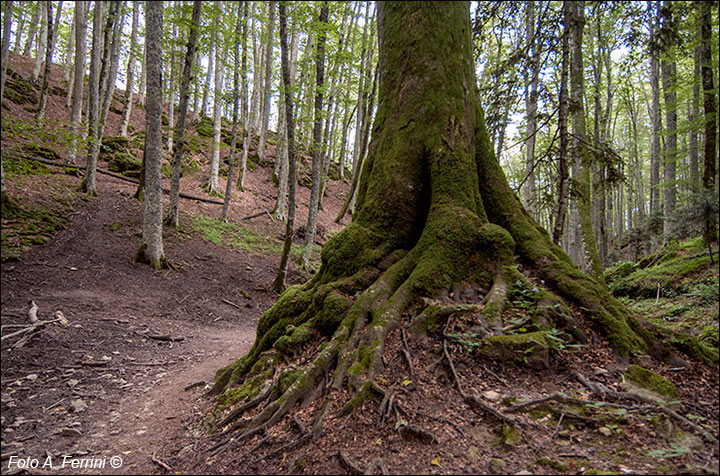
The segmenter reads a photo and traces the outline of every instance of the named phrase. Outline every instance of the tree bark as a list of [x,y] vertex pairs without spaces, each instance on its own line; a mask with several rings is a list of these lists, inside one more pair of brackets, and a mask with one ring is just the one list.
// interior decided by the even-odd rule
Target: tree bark
[[[169,153],[173,154],[175,119],[175,104],[177,97],[176,81],[177,73],[177,59],[176,42],[178,38],[177,22],[173,22],[173,41],[169,42],[170,73],[167,77],[168,105],[168,123],[167,148]],[[176,1],[175,10],[177,15],[181,17],[180,6]]]
[[535,38],[535,32],[537,27],[535,17],[535,2],[526,2],[526,36],[528,47],[528,65],[526,73],[526,116],[526,129],[525,186],[522,191],[526,209],[537,219],[537,195],[534,170],[535,166],[535,144],[537,104],[539,93],[539,62],[541,51],[541,45]]
[[[277,172],[278,188],[277,200],[274,210],[274,216],[276,220],[284,221],[286,212],[289,174],[289,149],[286,130],[287,128],[283,94],[283,99],[278,101],[278,108],[282,103],[282,109],[279,113],[279,126],[284,130],[278,132],[281,137],[281,145],[280,154],[276,160],[276,165],[280,164]],[[291,35],[289,67],[290,83],[294,85],[296,80],[297,61],[299,44],[299,35],[296,27],[293,27]],[[297,97],[294,87],[291,93],[294,99]]]
[[126,78],[126,89],[123,102],[122,121],[120,128],[120,136],[127,137],[127,130],[132,109],[132,105],[133,87],[136,57],[135,51],[137,48],[137,35],[139,15],[139,10],[140,2],[136,0],[133,3],[133,13],[129,52],[128,55],[128,64]]
[[670,42],[670,35],[674,33],[672,6],[666,1],[661,9],[663,41],[663,49],[664,55],[661,63],[662,83],[665,106],[666,120],[665,147],[662,160],[663,164],[663,244],[668,243],[672,236],[672,228],[675,215],[676,197],[677,137],[677,98],[675,77],[676,73],[676,65],[674,57],[674,47]]
[[[561,79],[559,101],[559,131],[560,139],[558,159],[558,169],[559,173],[558,182],[558,204],[553,239],[554,244],[560,244],[564,234],[565,228],[564,224],[567,216],[569,196],[568,144],[568,139],[567,124],[569,112],[568,85],[568,74],[570,57],[569,54],[569,45],[570,29],[569,22],[565,21],[564,30],[562,36],[562,54]],[[566,18],[569,14],[568,10],[570,6],[568,2],[564,2],[563,7],[564,15]]]
[[248,31],[249,13],[248,2],[244,2],[242,29],[242,67],[241,71],[242,77],[242,90],[241,94],[242,106],[243,140],[243,147],[238,176],[237,187],[240,190],[244,190],[244,179],[247,167],[247,156],[251,139],[250,112],[248,102],[248,89],[247,66],[248,57],[247,52],[247,41]]
[[321,33],[318,37],[316,48],[316,74],[312,152],[312,184],[308,215],[308,220],[305,232],[305,244],[302,256],[303,264],[306,269],[310,268],[309,262],[311,250],[315,240],[317,215],[318,211],[321,176],[323,169],[322,138],[322,129],[323,91],[325,84],[324,72],[325,66],[325,43],[326,39],[325,28],[328,21],[329,9],[327,2],[322,2],[319,19]]
[[73,164],[76,162],[77,146],[77,138],[80,133],[82,105],[83,101],[83,83],[87,52],[86,51],[86,44],[88,13],[88,2],[84,0],[80,0],[75,3],[75,21],[76,25],[75,29],[76,41],[75,59],[72,89],[73,89],[71,115],[71,129],[70,142],[66,156],[66,162]]
[[189,92],[193,66],[196,50],[196,46],[201,14],[201,0],[194,0],[193,11],[182,78],[180,86],[180,99],[177,124],[173,132],[175,136],[175,148],[173,152],[170,194],[170,202],[165,221],[165,225],[175,228],[179,225],[179,195],[181,166],[184,152],[185,134],[185,126],[190,92]]
[[25,24],[27,19],[26,13],[24,8],[20,7],[18,11],[18,19],[17,34],[14,45],[13,50],[14,53],[19,54],[20,52],[20,46],[22,42],[22,36],[25,28]]
[[585,123],[584,100],[584,80],[582,47],[583,29],[585,23],[584,10],[584,1],[573,1],[570,10],[572,14],[569,20],[573,34],[571,40],[572,48],[571,75],[570,109],[573,117],[572,126],[573,133],[572,150],[578,170],[578,174],[574,185],[577,193],[577,210],[581,238],[577,243],[577,250],[580,255],[576,264],[582,263],[586,258],[589,262],[589,268],[594,278],[600,282],[604,282],[602,264],[599,257],[592,224],[591,196],[590,183],[590,158],[587,151],[587,140]]
[[29,57],[31,52],[33,43],[37,32],[38,21],[40,17],[41,13],[42,5],[40,1],[36,1],[34,6],[32,15],[28,27],[28,35],[24,47],[23,52],[23,56]]
[[364,88],[367,49],[367,32],[369,21],[370,2],[366,2],[365,19],[365,24],[363,28],[363,33],[360,68],[359,79],[357,109],[355,136],[355,145],[353,151],[353,174],[349,191],[341,209],[335,220],[338,224],[347,212],[353,202],[357,192],[357,188],[362,170],[361,144],[364,115],[365,110],[364,103]]
[[243,19],[242,13],[243,7],[242,0],[238,5],[236,20],[235,37],[233,40],[234,63],[233,74],[233,121],[230,150],[228,159],[229,165],[223,206],[221,216],[222,221],[227,223],[227,216],[232,190],[234,171],[234,161],[237,138],[237,133],[239,117],[239,100],[240,92],[238,64],[240,63],[240,56],[239,49]]
[[2,49],[0,52],[0,103],[4,96],[4,92],[6,80],[6,75],[9,53],[9,47],[10,37],[13,6],[13,2],[11,1],[4,2],[5,11],[2,29]]
[[262,161],[266,160],[266,153],[265,146],[269,123],[270,107],[270,103],[272,87],[273,34],[275,19],[275,2],[270,0],[268,9],[269,21],[267,35],[267,41],[265,49],[265,63],[263,97],[261,106],[262,110],[261,114],[262,118],[260,126],[259,137],[259,141],[257,149],[259,159]]
[[[70,94],[72,90],[71,76],[73,70],[72,57],[74,53],[75,45],[75,35],[74,31],[76,26],[74,20],[70,26],[70,30],[68,36],[68,46],[66,52],[64,63],[64,68],[63,79],[68,85],[68,93]],[[71,99],[72,98],[68,97],[68,106],[69,108]]]
[[220,156],[221,128],[221,106],[223,90],[223,74],[224,70],[223,59],[222,36],[220,29],[220,24],[223,14],[222,9],[224,4],[219,1],[214,4],[217,11],[215,19],[215,64],[213,110],[213,139],[212,152],[210,166],[210,175],[208,180],[207,189],[208,193],[212,195],[220,195],[220,191],[218,183]]
[[142,244],[136,255],[136,260],[147,264],[156,269],[161,269],[169,266],[164,255],[162,229],[162,174],[161,170],[162,152],[162,125],[161,121],[162,105],[162,52],[163,2],[146,2],[145,7],[145,15],[147,54],[147,77],[145,164],[145,178],[143,212],[143,229]]
[[716,96],[712,68],[712,52],[711,47],[712,35],[710,2],[700,1],[700,9],[701,65],[702,82],[703,88],[705,137],[703,183],[704,194],[708,197],[703,200],[704,208],[704,231],[703,236],[705,243],[708,247],[718,239],[718,231],[717,212],[712,210],[713,202],[717,207],[716,160],[717,148],[716,123],[717,119]]
[[100,66],[102,50],[102,31],[103,25],[102,2],[96,2],[94,8],[93,31],[93,37],[91,53],[90,70],[88,85],[88,121],[86,171],[80,186],[80,190],[92,196],[97,196],[96,183],[96,172],[99,147],[96,134],[99,125],[98,123],[100,83]]
[[45,57],[47,45],[48,27],[48,21],[49,17],[47,11],[48,1],[42,0],[37,2],[41,13],[41,25],[36,54],[35,59],[35,63],[31,79],[33,84],[37,84],[41,69],[43,58]]
[[41,122],[44,120],[46,109],[49,84],[51,73],[52,58],[54,50],[55,35],[58,29],[58,25],[63,2],[59,2],[56,20],[53,23],[52,12],[52,2],[48,0],[46,8],[48,19],[47,31],[45,65],[37,116],[37,120]]
[[279,268],[273,286],[276,292],[283,292],[285,288],[285,281],[287,273],[287,267],[294,231],[296,179],[294,124],[293,110],[294,106],[292,93],[293,85],[289,67],[287,37],[287,14],[285,2],[280,2],[279,11],[279,30],[281,46],[281,64],[284,87],[286,123],[286,132],[288,144],[289,186],[288,212],[283,250]]
[[648,8],[652,22],[651,29],[650,49],[651,61],[651,72],[650,77],[652,100],[651,105],[652,141],[651,164],[650,187],[650,215],[654,215],[660,212],[660,200],[659,175],[661,156],[660,135],[662,130],[660,102],[659,69],[659,56],[658,31],[657,22],[653,22],[652,18],[658,18],[654,15],[651,3],[653,2],[648,2]]
[[100,76],[100,98],[101,102],[99,114],[99,124],[96,133],[96,142],[101,145],[104,132],[106,119],[114,96],[115,84],[119,63],[119,56],[122,28],[124,21],[124,1],[112,1],[110,7],[105,29],[104,44],[104,50]]
[[215,42],[213,38],[208,53],[208,69],[205,76],[206,79],[204,83],[202,100],[201,105],[200,113],[202,117],[207,117],[207,110],[209,95],[210,84],[214,73],[214,46]]

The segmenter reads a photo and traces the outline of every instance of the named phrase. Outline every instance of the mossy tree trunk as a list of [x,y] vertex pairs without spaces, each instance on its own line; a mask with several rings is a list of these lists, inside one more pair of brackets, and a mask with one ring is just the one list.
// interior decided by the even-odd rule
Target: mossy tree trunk
[[[221,371],[213,389],[217,395],[239,385],[249,400],[261,393],[262,382],[271,381],[270,400],[256,416],[243,424],[243,439],[279,421],[298,401],[316,397],[318,388],[330,393],[346,385],[361,396],[377,386],[373,380],[383,369],[384,340],[390,331],[408,324],[409,311],[428,307],[421,298],[445,295],[457,282],[468,281],[490,290],[482,313],[497,335],[502,333],[502,308],[508,283],[517,276],[513,266],[514,254],[534,270],[552,291],[584,308],[620,355],[645,353],[647,333],[628,316],[625,308],[610,296],[599,283],[579,272],[539,225],[528,214],[510,188],[492,150],[477,97],[468,3],[386,2],[377,4],[380,45],[379,104],[368,155],[359,184],[356,212],[351,223],[323,246],[321,268],[310,282],[288,288],[259,321],[256,341],[248,354]],[[539,329],[562,328],[581,340],[583,336],[572,316],[549,312],[538,320]],[[308,364],[284,370],[273,380],[274,370],[288,358],[293,358],[321,339],[326,341]],[[239,393],[233,388],[223,400]],[[326,405],[314,422],[321,422]],[[325,388],[325,376],[333,377]],[[560,300],[548,291],[547,297]]]

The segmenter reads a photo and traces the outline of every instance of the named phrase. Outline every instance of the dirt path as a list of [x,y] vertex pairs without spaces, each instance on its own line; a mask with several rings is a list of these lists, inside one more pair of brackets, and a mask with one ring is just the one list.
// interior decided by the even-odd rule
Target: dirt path
[[[176,455],[188,456],[198,435],[189,432],[189,422],[207,412],[202,385],[185,391],[186,386],[202,381],[211,383],[217,370],[247,352],[254,339],[257,319],[277,297],[268,288],[275,270],[277,257],[244,253],[211,244],[191,236],[169,231],[165,239],[166,255],[179,269],[160,273],[132,261],[140,242],[141,212],[139,203],[131,198],[133,188],[118,181],[100,183],[101,199],[79,200],[67,226],[45,245],[32,248],[18,261],[2,266],[2,325],[26,324],[29,299],[38,303],[40,319],[50,319],[58,309],[69,319],[69,327],[54,324],[46,327],[20,348],[12,349],[13,339],[3,343],[2,364],[2,473],[15,473],[20,467],[9,466],[11,457],[38,459],[41,466],[51,454],[54,468],[60,467],[64,456],[105,460],[105,467],[89,472],[140,473],[167,471],[151,461],[152,453],[171,466]],[[110,467],[110,457],[120,456],[124,462],[118,470]],[[61,473],[87,473],[89,469],[65,466]],[[183,340],[165,342],[148,336],[164,335]]]

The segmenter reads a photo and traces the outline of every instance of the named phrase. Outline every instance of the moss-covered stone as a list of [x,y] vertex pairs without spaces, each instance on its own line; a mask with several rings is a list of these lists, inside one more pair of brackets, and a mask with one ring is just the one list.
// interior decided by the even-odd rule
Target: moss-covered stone
[[4,92],[4,97],[16,104],[34,104],[38,102],[37,92],[30,82],[26,80],[16,73],[7,77]]
[[635,383],[641,387],[674,400],[678,399],[678,393],[675,384],[666,379],[660,375],[652,371],[637,365],[630,364],[623,375],[627,379]]
[[129,145],[129,140],[127,137],[119,136],[107,136],[102,138],[102,145],[100,149],[100,153],[114,154],[118,152],[127,152]]
[[33,157],[37,157],[53,161],[61,161],[61,158],[59,154],[50,148],[32,143],[23,146],[22,150]]
[[545,331],[538,331],[529,333],[488,337],[481,340],[479,346],[475,349],[476,354],[483,358],[509,363],[520,366],[527,366],[533,368],[549,368],[549,356],[550,346]]
[[120,152],[114,155],[116,156],[108,163],[108,169],[111,171],[121,173],[125,175],[135,177],[139,176],[142,165],[142,161],[127,153]]
[[542,457],[535,461],[536,465],[547,467],[554,469],[558,471],[566,471],[569,467],[569,465],[561,462],[557,460],[546,457]]
[[421,335],[425,335],[431,332],[437,331],[439,324],[438,326],[437,311],[441,308],[438,306],[428,306],[423,309],[424,310],[412,319],[409,328],[412,334],[417,336]]

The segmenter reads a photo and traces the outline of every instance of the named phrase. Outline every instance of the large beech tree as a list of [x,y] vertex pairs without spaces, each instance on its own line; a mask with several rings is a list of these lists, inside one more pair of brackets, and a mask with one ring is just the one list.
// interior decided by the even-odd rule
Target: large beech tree
[[[372,390],[384,391],[374,379],[384,369],[383,352],[388,333],[407,324],[417,314],[438,320],[454,311],[437,299],[463,280],[490,291],[474,308],[473,318],[491,330],[483,341],[496,347],[511,346],[521,338],[540,339],[549,328],[563,329],[577,341],[586,338],[560,297],[583,309],[620,356],[634,356],[653,351],[654,335],[639,324],[598,282],[578,271],[564,252],[552,242],[547,232],[533,221],[511,189],[491,147],[477,93],[468,2],[378,2],[379,60],[379,100],[372,138],[359,185],[356,211],[350,224],[323,246],[321,268],[311,281],[288,288],[258,323],[256,342],[248,354],[221,371],[212,391],[219,393],[240,385],[223,400],[243,405],[220,422],[221,428],[243,411],[269,400],[251,420],[240,420],[238,440],[254,435],[280,420],[297,402],[346,387],[357,393],[346,408],[350,409]],[[526,337],[503,335],[502,311],[509,281],[523,278],[512,265],[516,254],[526,268],[532,268],[544,285]],[[322,339],[326,341],[306,364],[302,359],[287,367],[282,363],[297,356]],[[313,424],[318,429],[328,405],[323,405]],[[249,395],[247,403],[231,395]],[[332,376],[326,388],[326,375]]]

